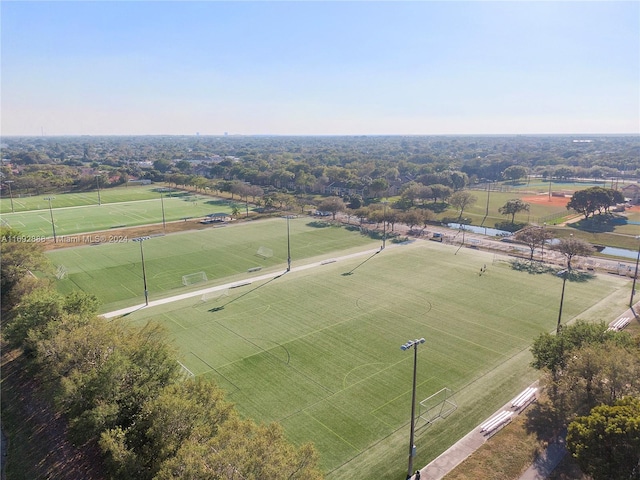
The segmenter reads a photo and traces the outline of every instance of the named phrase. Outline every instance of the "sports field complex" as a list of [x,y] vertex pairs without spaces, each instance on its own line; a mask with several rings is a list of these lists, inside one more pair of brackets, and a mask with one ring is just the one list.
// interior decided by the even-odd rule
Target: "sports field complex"
[[[162,325],[179,354],[183,374],[218,382],[241,413],[258,421],[281,423],[293,442],[313,441],[320,454],[321,464],[329,479],[400,478],[406,473],[414,352],[400,350],[406,341],[425,337],[418,350],[417,402],[447,388],[450,405],[442,419],[422,408],[418,412],[415,467],[424,466],[535,380],[537,372],[530,368],[530,344],[542,332],[555,330],[563,279],[551,274],[535,275],[511,269],[510,258],[483,251],[421,240],[382,244],[352,229],[330,225],[306,216],[288,219],[276,218],[149,238],[67,248],[47,253],[56,268],[58,287],[64,293],[78,288],[98,296],[107,321],[114,321],[109,312],[135,306],[122,317],[135,326],[154,321]],[[568,282],[564,298],[563,323],[579,318],[595,321],[625,309],[628,298],[628,278],[598,274],[584,282]],[[150,305],[144,306],[144,282],[147,287]]]

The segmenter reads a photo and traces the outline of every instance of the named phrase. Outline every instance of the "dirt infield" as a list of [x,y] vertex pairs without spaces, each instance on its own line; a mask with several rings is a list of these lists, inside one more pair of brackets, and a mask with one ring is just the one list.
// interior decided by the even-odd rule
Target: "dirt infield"
[[566,206],[570,199],[569,197],[565,197],[553,196],[549,197],[548,194],[531,196],[522,198],[523,201],[527,203],[544,204],[556,207],[566,207]]

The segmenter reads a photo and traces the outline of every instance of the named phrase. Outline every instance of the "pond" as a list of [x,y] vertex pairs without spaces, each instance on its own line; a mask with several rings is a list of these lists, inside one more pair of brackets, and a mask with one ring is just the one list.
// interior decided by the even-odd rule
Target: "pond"
[[[513,234],[507,231],[497,229],[493,228],[485,227],[455,223],[450,223],[446,225],[453,229],[463,229],[474,233],[487,235],[490,236],[502,236],[500,237],[512,236]],[[606,255],[636,259],[637,257],[637,251],[611,247],[606,247],[599,252]],[[549,245],[556,245],[560,240],[555,238],[546,241],[545,243]]]
[[636,259],[639,252],[630,250],[612,247],[605,247],[600,253],[607,255]]
[[511,236],[513,233],[506,231],[488,227],[461,224],[457,223],[450,223],[446,225],[453,229],[463,229],[475,233],[491,236]]

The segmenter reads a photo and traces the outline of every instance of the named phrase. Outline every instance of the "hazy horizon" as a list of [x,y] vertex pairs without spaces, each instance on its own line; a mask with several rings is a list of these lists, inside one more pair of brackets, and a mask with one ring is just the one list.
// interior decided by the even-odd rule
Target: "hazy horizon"
[[193,136],[312,136],[637,135],[640,131],[640,3],[622,1],[550,2],[417,1],[383,2],[312,1],[86,2],[30,2],[6,1],[1,3],[1,136]]

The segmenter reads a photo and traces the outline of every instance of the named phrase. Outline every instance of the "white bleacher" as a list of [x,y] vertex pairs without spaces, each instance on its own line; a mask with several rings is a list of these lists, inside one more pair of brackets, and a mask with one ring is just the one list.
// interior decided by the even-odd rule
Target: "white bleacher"
[[619,319],[618,319],[610,324],[608,330],[619,331],[625,328],[630,322],[630,317],[623,317]]
[[504,410],[499,413],[480,426],[480,431],[486,435],[490,434],[495,431],[502,426],[509,422],[514,414],[514,412]]
[[536,393],[538,389],[535,387],[528,387],[519,395],[513,399],[511,404],[512,408],[518,410],[527,406],[536,398]]

